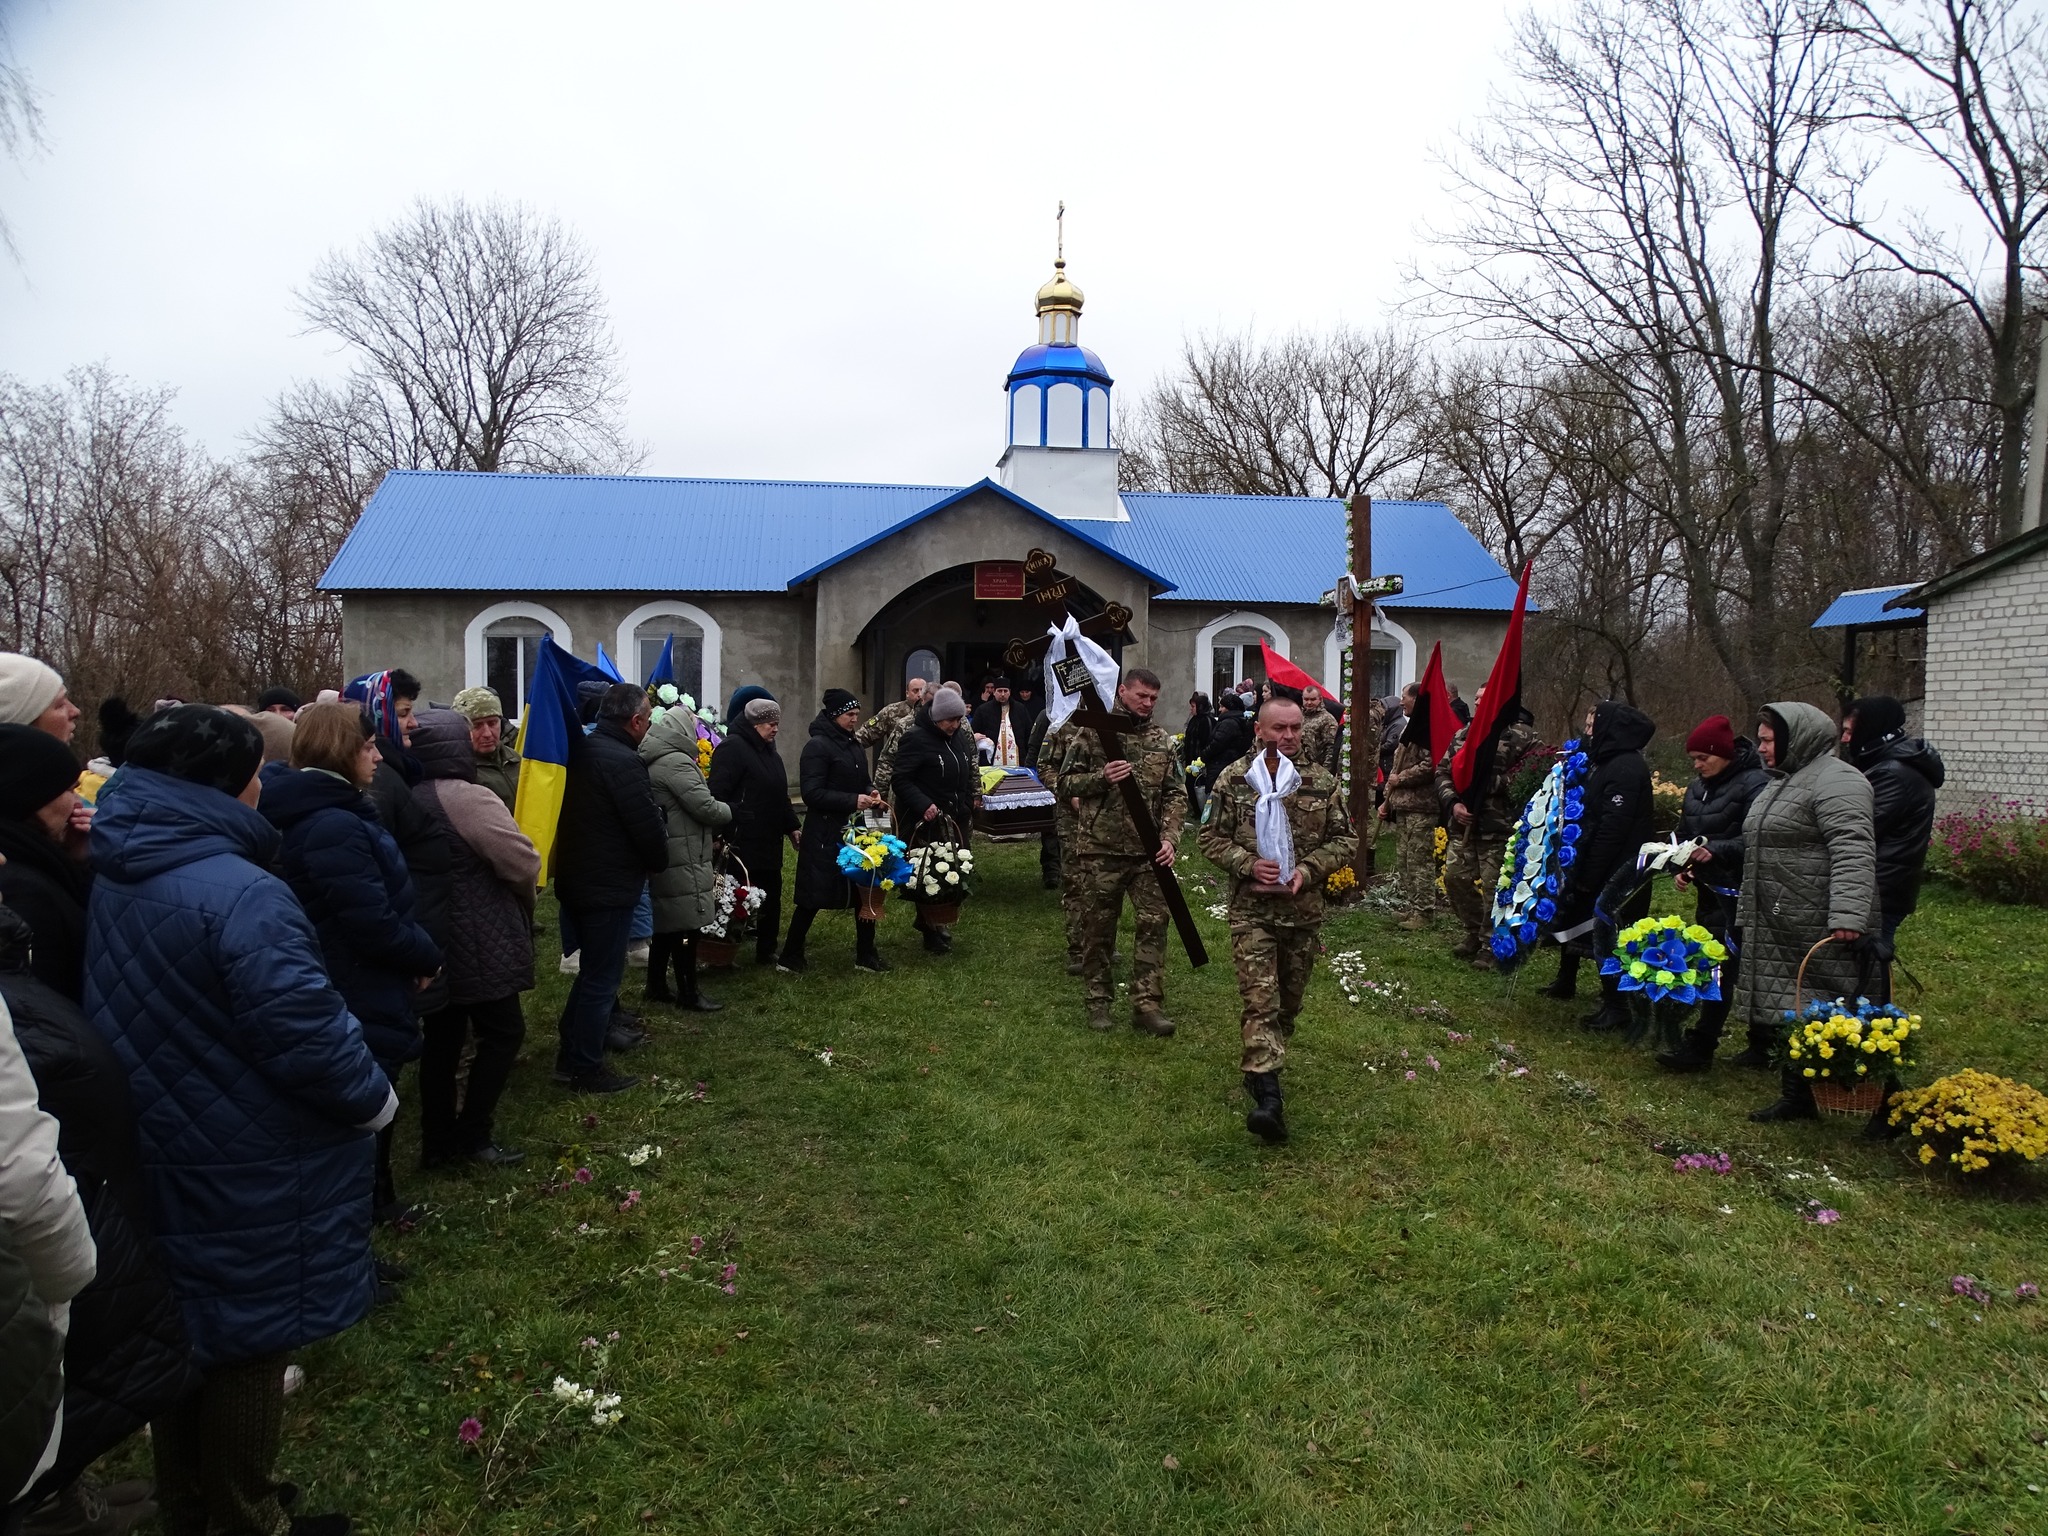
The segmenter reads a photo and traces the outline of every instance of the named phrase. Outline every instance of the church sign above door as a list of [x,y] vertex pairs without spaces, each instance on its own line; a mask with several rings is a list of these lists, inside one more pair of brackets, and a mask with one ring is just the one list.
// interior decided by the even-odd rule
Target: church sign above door
[[982,561],[974,564],[973,593],[975,601],[1019,601],[1026,597],[1026,570],[1023,561]]

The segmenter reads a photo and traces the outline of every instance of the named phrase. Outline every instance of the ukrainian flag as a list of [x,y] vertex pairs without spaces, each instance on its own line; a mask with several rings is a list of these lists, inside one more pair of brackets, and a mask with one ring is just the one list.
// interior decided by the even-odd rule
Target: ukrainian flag
[[545,886],[550,878],[551,856],[564,797],[569,748],[583,733],[577,714],[575,692],[577,683],[588,678],[609,681],[599,669],[558,648],[550,637],[543,637],[516,744],[522,760],[515,802],[515,819],[541,856],[540,885]]

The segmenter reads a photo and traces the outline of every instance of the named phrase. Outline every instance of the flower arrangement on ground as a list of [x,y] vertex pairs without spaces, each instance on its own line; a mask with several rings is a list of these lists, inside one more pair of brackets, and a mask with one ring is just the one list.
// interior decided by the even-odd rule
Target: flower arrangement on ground
[[1576,738],[1559,748],[1554,762],[1520,814],[1506,848],[1492,906],[1490,947],[1499,967],[1509,971],[1523,963],[1539,941],[1543,928],[1554,917],[1562,873],[1575,861],[1589,758]]
[[1939,1158],[1966,1175],[1981,1172],[1995,1165],[2034,1161],[2048,1154],[2048,1096],[2028,1085],[1971,1068],[1939,1079],[1925,1087],[1893,1097],[1888,1120],[1919,1141],[1917,1155],[1922,1164],[1932,1164]]
[[971,849],[953,841],[934,841],[911,850],[907,856],[911,872],[903,887],[911,899],[923,905],[954,906],[971,894],[974,860]]
[[1914,1064],[1908,1053],[1911,1036],[1921,1028],[1922,1018],[1890,1004],[1875,1004],[1861,997],[1853,1003],[1839,998],[1832,1001],[1816,1000],[1796,1014],[1787,1013],[1791,1025],[1786,1044],[1786,1054],[1805,1079],[1853,1085],[1872,1076],[1895,1076],[1898,1071]]

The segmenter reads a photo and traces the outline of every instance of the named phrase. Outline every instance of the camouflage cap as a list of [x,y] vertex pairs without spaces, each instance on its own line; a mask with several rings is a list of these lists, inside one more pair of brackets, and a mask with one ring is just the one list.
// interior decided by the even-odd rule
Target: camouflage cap
[[499,695],[490,688],[481,686],[466,688],[455,694],[451,707],[472,722],[490,718],[502,718],[504,713]]

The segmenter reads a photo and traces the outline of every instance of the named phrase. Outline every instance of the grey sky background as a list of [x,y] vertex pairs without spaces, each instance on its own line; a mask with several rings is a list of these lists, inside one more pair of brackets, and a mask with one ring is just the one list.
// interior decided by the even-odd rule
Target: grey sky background
[[291,378],[338,375],[344,362],[324,339],[301,335],[290,294],[328,248],[353,245],[420,196],[519,199],[564,218],[592,248],[629,379],[631,428],[655,473],[964,483],[990,470],[1000,445],[1003,374],[1034,333],[1029,300],[1051,271],[1054,203],[1067,201],[1069,272],[1088,294],[1081,339],[1103,355],[1127,404],[1173,361],[1184,334],[1222,328],[1273,332],[1380,318],[1425,225],[1454,219],[1432,154],[1482,110],[1508,37],[1509,7],[1496,1],[981,5],[361,3],[2,0],[17,60],[39,89],[49,148],[0,172],[0,197],[21,252],[18,266],[0,260],[0,368],[39,384],[88,361],[179,390],[176,418],[213,452],[230,453]]

